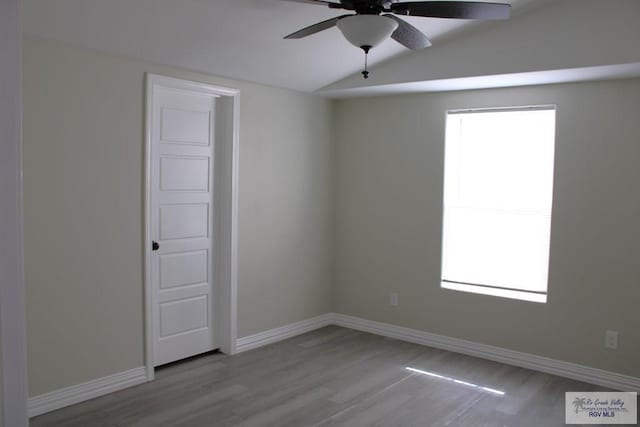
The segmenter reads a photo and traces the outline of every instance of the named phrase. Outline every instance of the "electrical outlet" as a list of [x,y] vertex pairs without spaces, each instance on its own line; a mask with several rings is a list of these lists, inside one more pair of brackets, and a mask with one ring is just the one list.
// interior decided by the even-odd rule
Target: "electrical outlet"
[[398,306],[398,293],[394,292],[390,294],[390,302],[391,306]]
[[618,338],[619,334],[618,331],[613,331],[607,330],[605,333],[605,348],[616,350],[617,350],[618,346]]

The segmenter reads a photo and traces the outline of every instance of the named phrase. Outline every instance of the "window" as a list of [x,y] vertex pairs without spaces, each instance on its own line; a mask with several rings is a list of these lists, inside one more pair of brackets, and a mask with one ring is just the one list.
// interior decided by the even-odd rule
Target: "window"
[[446,132],[442,275],[442,288],[545,303],[547,299],[547,287],[552,198],[555,129],[555,107],[533,107],[516,109],[464,111],[452,111],[447,114]]

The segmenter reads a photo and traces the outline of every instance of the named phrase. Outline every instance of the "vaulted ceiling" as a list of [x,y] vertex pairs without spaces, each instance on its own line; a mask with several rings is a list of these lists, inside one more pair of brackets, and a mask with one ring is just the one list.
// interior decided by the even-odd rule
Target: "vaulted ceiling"
[[[347,42],[336,28],[331,29],[302,40],[283,40],[283,36],[306,26],[345,13],[328,7],[275,0],[24,0],[24,25],[26,36],[56,40],[75,45],[119,54],[213,74],[306,91],[313,91],[359,71],[363,64],[362,52]],[[472,24],[466,21],[419,18],[407,18],[410,22],[422,30],[436,42],[450,34]],[[409,52],[394,41],[389,40],[372,51],[370,62],[375,64]],[[513,6],[516,15],[529,5],[534,4],[536,0],[508,0]]]
[[[513,6],[512,20],[477,23],[465,21],[408,17],[409,21],[432,39],[434,46],[423,51],[411,52],[390,39],[374,49],[370,57],[374,78],[364,83],[358,76],[363,64],[362,52],[348,43],[335,28],[301,40],[283,40],[283,36],[313,23],[339,15],[344,12],[321,6],[273,0],[24,0],[24,29],[26,37],[55,40],[68,44],[211,74],[310,92],[318,91],[333,96],[368,93],[394,91],[393,85],[404,85],[400,89],[412,91],[416,83],[432,82],[454,78],[476,78],[480,76],[566,69],[564,65],[553,66],[543,57],[539,69],[525,62],[530,49],[543,56],[546,46],[537,46],[536,39],[542,44],[570,47],[581,40],[553,40],[562,36],[563,26],[567,28],[568,37],[582,37],[593,23],[601,22],[598,16],[587,16],[577,8],[582,4],[594,9],[593,14],[608,10],[605,24],[610,25],[621,19],[626,33],[610,36],[600,27],[594,35],[607,44],[612,37],[636,37],[638,30],[625,28],[640,19],[640,3],[636,0],[505,0]],[[604,65],[619,65],[621,60],[612,59],[603,64],[575,62],[575,66]],[[521,54],[514,56],[516,63],[510,67],[508,58],[520,48]],[[640,67],[632,69],[626,75],[640,74]],[[466,83],[451,88],[475,87],[473,83]],[[627,63],[640,63],[640,54],[636,59],[621,61]],[[571,20],[572,9],[576,9],[578,18]],[[628,50],[637,45],[637,37],[631,46],[623,46]],[[556,61],[563,54],[554,52]],[[560,10],[561,20],[554,18]],[[496,78],[493,86],[500,85]],[[496,49],[504,49],[501,55]]]

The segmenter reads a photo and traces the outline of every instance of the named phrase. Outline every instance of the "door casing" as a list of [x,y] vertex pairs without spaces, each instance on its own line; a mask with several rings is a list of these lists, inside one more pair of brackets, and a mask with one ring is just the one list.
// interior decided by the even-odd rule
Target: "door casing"
[[144,240],[145,342],[145,363],[148,382],[154,379],[154,322],[153,317],[151,271],[152,242],[151,223],[151,138],[152,112],[154,87],[159,86],[165,88],[201,92],[217,96],[215,119],[216,123],[214,181],[215,185],[213,205],[218,219],[216,227],[217,234],[214,264],[214,279],[216,295],[214,310],[215,319],[214,323],[215,333],[223,353],[232,354],[236,353],[237,307],[237,229],[239,138],[239,90],[202,83],[147,73],[146,78],[145,172],[145,233]]

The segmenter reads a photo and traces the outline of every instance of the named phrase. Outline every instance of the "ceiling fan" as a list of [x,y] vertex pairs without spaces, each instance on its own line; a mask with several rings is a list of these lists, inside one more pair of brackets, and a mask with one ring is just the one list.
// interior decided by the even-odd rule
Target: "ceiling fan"
[[339,0],[335,2],[324,0],[285,0],[295,2],[327,6],[332,9],[343,9],[356,12],[353,14],[341,15],[304,28],[284,37],[286,39],[300,39],[330,28],[337,26],[350,43],[364,50],[365,54],[365,68],[362,73],[364,78],[368,78],[367,57],[370,49],[379,44],[389,37],[406,47],[413,50],[423,49],[432,45],[429,39],[419,30],[396,15],[438,18],[488,20],[508,19],[510,15],[510,4],[467,1],[411,1],[389,0]]

